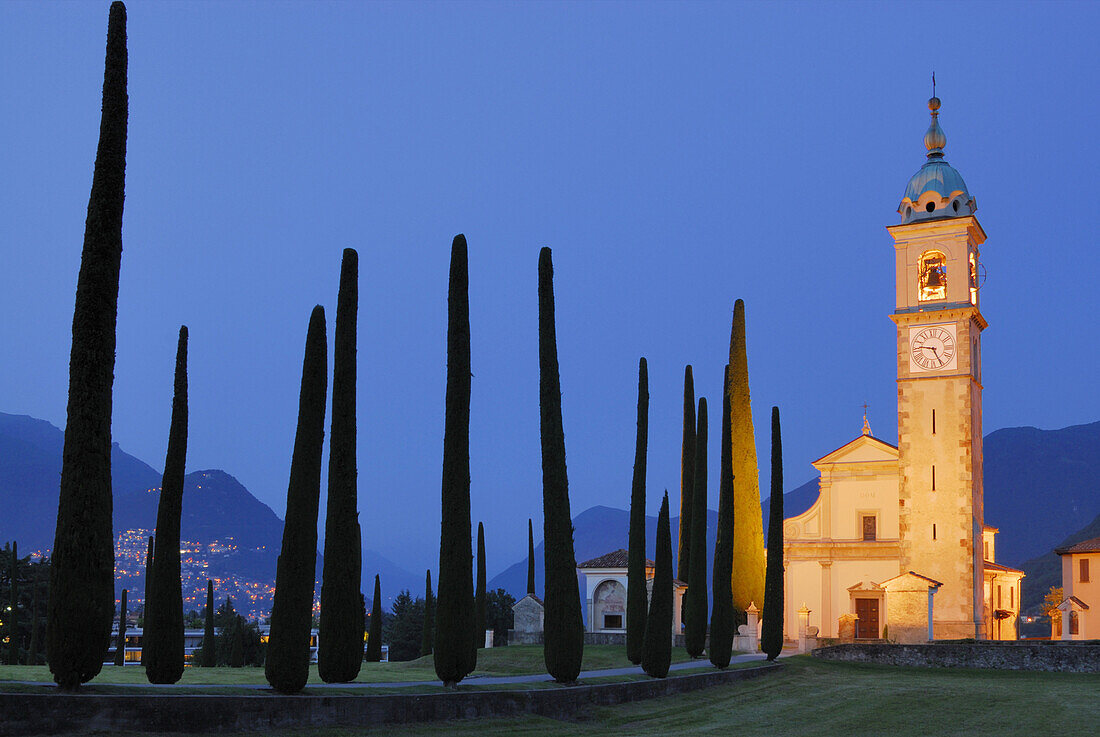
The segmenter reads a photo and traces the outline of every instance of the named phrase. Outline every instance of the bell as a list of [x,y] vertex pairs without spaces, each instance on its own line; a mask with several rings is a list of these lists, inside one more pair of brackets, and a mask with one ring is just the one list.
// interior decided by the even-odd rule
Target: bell
[[931,288],[939,287],[943,285],[941,270],[938,268],[934,268],[929,271],[927,286]]

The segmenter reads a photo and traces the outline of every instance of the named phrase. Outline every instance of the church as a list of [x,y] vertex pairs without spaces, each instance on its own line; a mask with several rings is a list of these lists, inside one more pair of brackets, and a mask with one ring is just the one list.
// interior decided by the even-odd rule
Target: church
[[940,99],[930,98],[931,124],[923,137],[928,159],[909,182],[899,206],[900,223],[886,227],[895,245],[896,306],[889,316],[896,326],[897,350],[898,446],[874,438],[865,416],[862,434],[812,463],[821,475],[819,499],[805,512],[784,521],[785,638],[795,640],[806,626],[816,627],[821,637],[841,636],[841,621],[855,624],[855,637],[910,642],[957,638],[1016,639],[1023,572],[995,563],[995,528],[985,524],[983,497],[983,459],[981,333],[987,326],[980,304],[981,247],[987,238],[975,214],[977,207],[960,174],[944,158],[946,137],[939,124]]

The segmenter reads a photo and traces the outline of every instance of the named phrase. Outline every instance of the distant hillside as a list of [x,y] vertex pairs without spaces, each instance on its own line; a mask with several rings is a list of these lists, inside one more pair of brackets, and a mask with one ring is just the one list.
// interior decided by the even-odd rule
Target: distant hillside
[[[998,528],[997,561],[1022,568],[1027,574],[1023,586],[1025,607],[1037,602],[1055,582],[1050,571],[1054,547],[1100,535],[1100,522],[1085,523],[1100,513],[1100,422],[1050,431],[1027,427],[999,430],[988,435],[984,442],[985,471],[984,484],[986,522]],[[601,506],[586,510],[574,518],[576,555],[578,562],[627,546],[628,511]],[[805,512],[819,497],[819,479],[815,478],[784,494],[784,517],[788,518]],[[493,579],[491,587],[501,586],[517,597],[526,593],[526,561],[522,559]],[[707,554],[712,556],[717,512],[709,511]],[[655,518],[647,516],[647,552],[655,546]],[[538,590],[542,590],[542,544],[536,548],[536,579]],[[760,506],[766,536],[770,501],[766,497]],[[672,521],[674,548],[678,527],[678,518]],[[1066,538],[1070,531],[1083,527]]]
[[[215,580],[217,598],[232,596],[240,611],[260,613],[269,609],[284,524],[271,508],[257,499],[235,478],[222,470],[212,469],[186,474],[181,525],[181,546],[184,550],[185,607],[198,609],[204,603],[206,577]],[[24,552],[47,551],[53,544],[64,432],[41,419],[0,413],[0,510],[0,540],[18,540]],[[116,587],[130,589],[130,600],[137,605],[144,599],[144,565],[148,537],[154,530],[162,475],[146,463],[122,451],[116,444],[112,450],[113,526],[116,536]],[[373,550],[363,555],[363,590],[370,595],[375,573],[381,574],[384,599],[391,602],[403,587],[422,594],[424,577],[405,570]],[[316,575],[320,578],[323,562],[318,554]]]
[[[1061,558],[1054,553],[1052,548],[1049,552],[1025,562],[1021,567],[1026,573],[1021,599],[1022,609],[1027,610],[1038,606],[1052,587],[1060,587],[1062,582]],[[1052,547],[1059,548],[1069,546],[1084,540],[1100,537],[1100,514],[1087,525]]]

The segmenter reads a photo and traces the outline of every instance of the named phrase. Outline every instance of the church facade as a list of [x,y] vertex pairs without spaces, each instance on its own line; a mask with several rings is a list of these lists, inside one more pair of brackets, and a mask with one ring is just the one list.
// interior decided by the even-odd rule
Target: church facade
[[960,174],[944,160],[945,137],[938,120],[940,101],[934,97],[928,102],[932,120],[924,138],[928,159],[909,182],[898,210],[902,222],[887,227],[895,246],[895,307],[889,318],[895,323],[897,340],[898,443],[896,447],[874,437],[865,419],[861,435],[812,463],[821,475],[820,496],[810,510],[784,521],[785,629],[787,640],[798,637],[799,608],[810,609],[809,623],[824,637],[837,637],[839,617],[856,615],[856,637],[918,641],[956,638],[1015,639],[1023,572],[994,563],[994,528],[984,525],[983,480],[981,332],[988,326],[980,308],[981,248],[986,236],[975,215],[977,207]]

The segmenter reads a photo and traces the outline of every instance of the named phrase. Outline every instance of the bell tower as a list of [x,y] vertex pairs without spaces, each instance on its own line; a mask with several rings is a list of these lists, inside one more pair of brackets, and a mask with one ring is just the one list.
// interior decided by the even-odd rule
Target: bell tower
[[937,639],[983,637],[983,473],[981,333],[987,325],[979,309],[979,250],[986,236],[974,213],[977,207],[960,174],[944,160],[945,135],[938,122],[940,99],[930,98],[931,123],[924,137],[928,160],[909,182],[898,211],[902,222],[887,228],[895,243],[896,306],[890,317],[897,326],[897,362],[901,573],[913,571],[942,583],[934,599],[934,634]]

